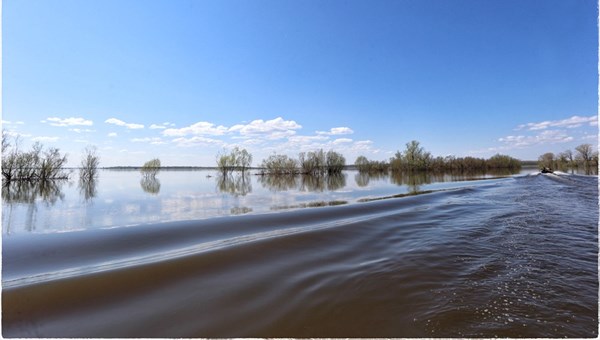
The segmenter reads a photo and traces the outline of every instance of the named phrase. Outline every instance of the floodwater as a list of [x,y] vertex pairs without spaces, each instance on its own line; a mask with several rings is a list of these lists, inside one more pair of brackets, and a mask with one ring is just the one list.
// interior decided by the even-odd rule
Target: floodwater
[[242,175],[236,172],[224,176],[216,171],[203,170],[195,171],[178,170],[162,171],[155,177],[144,177],[137,171],[101,170],[99,178],[94,182],[78,183],[76,171],[71,177],[76,180],[39,183],[15,182],[2,190],[2,232],[4,236],[26,233],[48,233],[125,226],[161,222],[193,220],[232,215],[266,213],[294,209],[319,203],[352,203],[359,200],[422,191],[459,187],[466,185],[477,185],[476,179],[510,176],[511,172],[458,174],[388,174],[361,174],[355,171],[348,171],[336,176],[257,176],[254,171]]
[[[143,184],[137,172],[137,191],[122,181],[122,173],[104,172],[93,195],[77,184],[60,189],[60,194],[35,197],[32,218],[24,201],[12,201],[3,193],[2,333],[6,337],[532,337],[598,337],[598,177],[573,174],[523,174],[501,178],[451,181],[384,177],[365,179],[350,171],[341,179],[312,184],[297,178],[298,184],[268,185],[258,176],[226,184],[202,171],[207,188],[174,172],[160,172],[160,184]],[[298,209],[303,202],[345,200],[345,205]],[[434,191],[420,195],[363,202],[360,198],[389,196],[415,191]],[[81,195],[77,210],[64,205],[72,191]],[[77,213],[84,206],[88,215]],[[139,217],[122,217],[125,212]]]

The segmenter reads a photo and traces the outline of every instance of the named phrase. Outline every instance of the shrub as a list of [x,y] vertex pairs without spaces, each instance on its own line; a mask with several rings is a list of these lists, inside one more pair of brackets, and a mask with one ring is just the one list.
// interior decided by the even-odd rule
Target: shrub
[[96,148],[89,146],[84,151],[84,155],[81,162],[80,173],[80,179],[83,181],[91,181],[96,178],[98,173],[99,157],[96,153]]
[[249,168],[252,162],[252,155],[245,149],[240,149],[239,147],[235,147],[229,154],[217,154],[217,167],[220,171],[225,172],[236,170],[242,171],[242,172]]
[[326,157],[326,163],[327,173],[330,174],[340,174],[343,169],[345,165],[345,157],[341,154],[337,152],[331,150],[327,152]]
[[140,171],[144,176],[145,177],[151,178],[156,176],[160,170],[161,164],[160,160],[157,158],[146,162],[142,167]]
[[67,179],[68,175],[64,173],[63,168],[67,161],[66,155],[61,154],[58,148],[49,148],[45,150],[42,144],[38,142],[33,145],[31,151],[26,152],[19,150],[19,139],[15,138],[12,149],[7,133],[3,130],[2,153],[2,175],[5,181],[17,180],[24,181],[42,181],[58,179]]
[[302,174],[313,175],[319,175],[323,173],[326,162],[325,158],[325,154],[321,148],[320,150],[308,152],[309,153],[301,152],[299,155],[299,161]]
[[295,160],[285,155],[281,155],[273,154],[263,161],[261,166],[267,174],[276,175],[289,175],[298,173],[298,162]]

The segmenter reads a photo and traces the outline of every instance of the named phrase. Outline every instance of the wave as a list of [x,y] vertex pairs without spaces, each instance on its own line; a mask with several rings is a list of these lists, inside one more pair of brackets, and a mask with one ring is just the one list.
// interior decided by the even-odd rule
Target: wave
[[[576,178],[567,185],[548,176],[535,175],[413,196],[347,205],[191,221],[161,223],[119,228],[3,238],[3,335],[10,337],[473,337],[548,337],[569,336],[588,337],[597,335],[597,202],[590,198],[595,178]],[[538,199],[560,191],[566,203]]]

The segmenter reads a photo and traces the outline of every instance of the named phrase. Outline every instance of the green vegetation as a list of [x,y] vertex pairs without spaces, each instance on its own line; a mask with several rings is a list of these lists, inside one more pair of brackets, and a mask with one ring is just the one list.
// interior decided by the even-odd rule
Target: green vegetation
[[299,173],[298,167],[298,163],[296,160],[284,155],[273,154],[263,161],[261,165],[263,169],[263,174],[278,175],[293,175]]
[[151,160],[146,162],[142,167],[140,171],[144,177],[152,178],[156,176],[160,170],[161,166],[161,161],[157,158]]
[[331,150],[327,152],[326,157],[326,170],[328,174],[337,174],[341,173],[345,166],[345,161],[346,163],[345,157],[341,154],[337,152]]
[[331,175],[341,173],[345,166],[345,157],[341,154],[332,150],[325,153],[322,149],[314,151],[306,152],[300,152],[298,161],[285,155],[273,154],[263,161],[261,165],[262,171],[261,175],[296,175],[298,174],[320,176],[326,174]]
[[63,172],[63,168],[67,161],[66,155],[62,155],[58,148],[51,148],[45,149],[41,143],[37,142],[33,145],[31,151],[22,151],[19,147],[19,139],[15,138],[12,144],[6,132],[3,131],[2,140],[2,174],[3,178],[6,182],[15,181],[42,181],[56,179],[67,179],[68,175]]
[[302,174],[311,175],[319,175],[323,174],[324,170],[325,162],[325,154],[321,148],[320,150],[307,152],[308,153],[302,152],[299,154],[299,158],[300,170]]
[[229,172],[235,170],[244,172],[249,168],[252,162],[252,155],[245,149],[240,149],[239,147],[235,147],[229,154],[217,154],[217,168],[222,172]]
[[509,156],[498,154],[486,160],[481,158],[469,157],[456,157],[452,156],[442,157],[434,157],[420,145],[418,141],[414,140],[406,144],[406,148],[403,152],[397,151],[395,155],[390,159],[389,163],[373,161],[369,161],[365,156],[359,156],[354,164],[360,172],[386,172],[390,167],[393,172],[404,171],[467,171],[497,169],[520,169],[521,165],[520,161]]
[[389,171],[390,164],[382,161],[370,161],[364,156],[360,156],[356,159],[354,164],[358,171],[361,172],[371,173],[375,173],[379,172],[379,173]]
[[576,168],[583,167],[584,169],[588,169],[598,166],[598,151],[593,151],[592,144],[581,144],[575,148],[576,154],[574,155],[573,151],[569,150],[556,154],[549,152],[540,155],[537,163],[540,168],[545,168],[565,170],[571,168]]

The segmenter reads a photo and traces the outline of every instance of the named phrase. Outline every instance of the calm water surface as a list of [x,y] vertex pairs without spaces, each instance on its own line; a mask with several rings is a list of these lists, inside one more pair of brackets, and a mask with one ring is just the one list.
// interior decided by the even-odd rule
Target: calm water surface
[[[104,171],[94,191],[74,183],[34,198],[34,204],[23,202],[25,195],[11,197],[3,193],[3,208],[2,329],[4,337],[495,337],[598,337],[598,177],[573,174],[528,174],[496,179],[450,182],[442,178],[364,178],[353,171],[336,180],[267,183],[265,178],[223,180],[204,172],[160,172],[159,183],[142,183],[139,173]],[[427,194],[360,203],[358,199],[433,189],[446,189]],[[294,209],[305,202],[343,200],[350,204],[318,208]]]
[[355,171],[348,171],[338,176],[321,177],[307,176],[257,176],[251,172],[244,176],[234,173],[224,176],[215,171],[162,171],[154,178],[145,178],[137,171],[102,170],[97,181],[90,183],[80,183],[76,180],[44,183],[15,183],[2,189],[3,201],[2,230],[4,235],[11,235],[20,233],[69,231],[120,226],[146,223],[187,220],[252,213],[263,213],[297,208],[311,203],[336,201],[352,203],[360,199],[386,196],[424,190],[432,190],[478,184],[477,182],[461,183],[461,181],[511,175],[507,172],[488,174],[463,174],[373,175],[361,174]]

